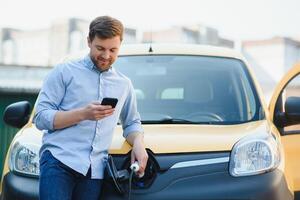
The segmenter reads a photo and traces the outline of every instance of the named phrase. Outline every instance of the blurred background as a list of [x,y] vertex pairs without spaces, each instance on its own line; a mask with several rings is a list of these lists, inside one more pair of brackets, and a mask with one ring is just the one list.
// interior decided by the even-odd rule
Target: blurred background
[[[253,0],[249,1],[239,0],[187,0],[183,1],[175,0],[153,0],[149,1],[143,0],[111,1],[91,0],[82,2],[74,1],[45,0],[41,1],[33,0],[22,1],[12,0],[1,0],[0,17],[0,62],[3,66],[0,72],[0,88],[9,87],[16,88],[25,87],[21,90],[36,90],[47,72],[39,67],[51,67],[61,61],[67,54],[74,54],[87,50],[86,38],[90,21],[99,15],[109,15],[120,19],[126,27],[124,43],[147,43],[151,42],[174,43],[186,43],[205,44],[233,48],[241,51],[248,60],[256,73],[268,100],[270,92],[276,83],[289,68],[300,59],[300,28],[299,24],[300,14],[298,10],[300,6],[300,0]],[[19,68],[13,73],[6,73],[13,69],[14,65],[29,66],[29,69]],[[36,72],[26,72],[32,69]]]
[[[36,98],[42,82],[49,70],[59,62],[67,55],[84,51],[88,52],[86,39],[90,21],[101,15],[109,15],[122,21],[126,27],[124,43],[183,43],[204,44],[225,47],[235,49],[243,53],[253,69],[262,87],[267,100],[269,100],[273,89],[280,79],[296,62],[300,61],[300,0],[183,0],[117,0],[111,1],[93,0],[77,1],[55,0],[28,0],[24,1],[12,0],[0,0],[0,117],[8,104],[21,100],[28,100],[33,104]],[[4,125],[1,119],[0,126],[0,163],[2,163],[7,147],[16,131]]]

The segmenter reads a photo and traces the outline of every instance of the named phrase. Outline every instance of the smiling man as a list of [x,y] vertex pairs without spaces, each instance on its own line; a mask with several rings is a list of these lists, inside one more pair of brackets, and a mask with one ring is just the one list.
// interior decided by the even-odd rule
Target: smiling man
[[[123,37],[123,24],[118,20],[107,16],[98,17],[92,21],[89,28],[88,45],[90,49],[89,55],[81,59],[58,64],[48,76],[44,82],[38,98],[34,120],[37,128],[44,131],[42,147],[40,151],[40,199],[54,199],[58,200],[67,199],[98,199],[100,195],[104,171],[107,159],[108,149],[111,142],[114,129],[120,118],[122,124],[124,137],[132,147],[131,162],[138,161],[140,168],[139,173],[144,173],[148,158],[143,141],[143,137],[140,116],[137,110],[136,99],[133,87],[129,79],[111,66],[117,58],[119,50]],[[118,98],[118,102],[115,108],[107,105],[101,105],[101,100],[106,97]]]

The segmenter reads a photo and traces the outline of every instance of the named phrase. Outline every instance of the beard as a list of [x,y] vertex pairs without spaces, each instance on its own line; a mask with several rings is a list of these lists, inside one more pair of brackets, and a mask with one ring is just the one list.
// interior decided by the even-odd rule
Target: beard
[[112,64],[113,64],[114,60],[112,58],[106,59],[105,59],[100,56],[98,57],[90,55],[92,61],[96,67],[102,71],[109,69]]

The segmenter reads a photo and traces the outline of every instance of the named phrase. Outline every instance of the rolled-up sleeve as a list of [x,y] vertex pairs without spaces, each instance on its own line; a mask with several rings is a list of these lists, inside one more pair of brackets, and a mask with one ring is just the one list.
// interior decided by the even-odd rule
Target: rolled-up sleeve
[[61,70],[62,66],[58,65],[53,69],[47,77],[44,82],[41,90],[38,97],[36,105],[34,118],[33,120],[37,128],[41,130],[47,130],[50,132],[54,130],[54,126],[53,126],[55,114],[59,110],[59,106],[65,94],[65,85],[63,79],[63,74]]
[[123,137],[127,138],[127,136],[131,133],[136,132],[143,133],[143,130],[141,124],[141,120],[140,115],[137,110],[137,105],[136,96],[131,81],[129,81],[128,95],[126,99],[120,115],[120,119],[122,124],[123,130]]

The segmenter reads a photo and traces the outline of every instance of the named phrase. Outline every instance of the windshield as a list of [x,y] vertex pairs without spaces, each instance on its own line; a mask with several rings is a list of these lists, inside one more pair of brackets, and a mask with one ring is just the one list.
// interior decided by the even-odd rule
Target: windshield
[[149,122],[154,123],[164,122],[167,123],[186,123],[190,122],[199,123],[233,124],[237,123],[241,123],[261,118],[261,106],[247,70],[243,63],[239,60],[230,58],[212,57],[204,56],[160,55],[158,56],[152,55],[146,56],[123,56],[118,59],[114,65],[115,68],[130,78],[133,84],[137,98],[138,107],[143,123]]

